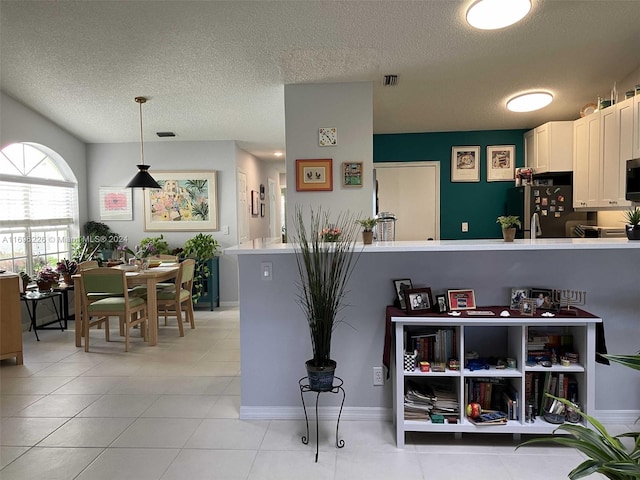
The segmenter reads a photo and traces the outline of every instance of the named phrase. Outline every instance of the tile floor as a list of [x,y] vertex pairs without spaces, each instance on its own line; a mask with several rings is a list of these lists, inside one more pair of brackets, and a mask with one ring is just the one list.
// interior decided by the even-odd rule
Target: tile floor
[[[347,446],[339,450],[332,446],[333,424],[321,422],[320,461],[314,464],[315,432],[311,431],[311,445],[303,445],[299,439],[304,429],[304,421],[239,421],[240,351],[238,310],[221,308],[213,312],[196,311],[197,330],[187,329],[181,339],[174,324],[160,329],[160,345],[151,348],[134,337],[130,352],[125,354],[123,342],[114,330],[110,344],[105,343],[102,332],[93,332],[90,354],[74,346],[73,331],[41,331],[41,342],[36,342],[32,333],[24,332],[25,366],[16,366],[14,360],[0,361],[0,479],[5,480],[31,479],[62,480],[152,480],[161,479],[278,480],[375,479],[483,480],[566,479],[569,471],[584,459],[572,449],[539,446],[513,450],[517,443],[508,435],[465,435],[458,441],[451,435],[409,435],[406,449],[396,450],[392,423],[381,421],[341,421],[340,433]],[[631,430],[631,426],[615,426],[620,432]]]

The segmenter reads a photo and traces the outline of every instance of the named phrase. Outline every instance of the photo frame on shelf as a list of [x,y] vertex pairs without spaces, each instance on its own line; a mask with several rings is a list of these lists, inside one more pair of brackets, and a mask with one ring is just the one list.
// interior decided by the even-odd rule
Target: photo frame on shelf
[[447,294],[448,298],[449,309],[452,311],[467,310],[471,310],[476,308],[476,303],[474,290],[470,289],[460,289],[456,290],[448,290]]
[[161,188],[157,189],[148,188],[143,190],[144,206],[144,231],[195,231],[218,230],[217,171],[211,171],[154,171],[153,176]]
[[535,300],[536,309],[549,310],[559,310],[559,303],[554,300],[553,289],[543,288],[535,288],[531,287],[528,297]]
[[447,295],[443,294],[440,294],[436,295],[434,304],[433,311],[437,313],[444,313],[448,312],[447,297]]
[[520,301],[519,307],[519,311],[521,315],[526,316],[533,316],[536,311],[536,302],[534,298],[525,298]]
[[500,145],[498,146],[487,146],[487,153],[486,157],[487,165],[487,182],[500,181],[514,181],[515,161],[515,145]]
[[254,190],[251,190],[251,215],[254,216],[258,216],[259,214],[259,192]]
[[480,182],[480,146],[459,146],[457,147],[452,147],[451,170],[451,182]]
[[410,279],[393,279],[394,288],[396,293],[396,301],[398,304],[400,309],[406,310],[406,306],[404,292],[405,290],[413,288],[412,283]]
[[132,209],[132,189],[128,188],[112,187],[99,187],[99,198],[100,220],[133,220]]
[[363,187],[362,173],[363,175],[363,162],[342,162],[342,183],[343,187]]
[[423,315],[432,311],[433,305],[433,301],[431,292],[431,288],[425,287],[427,288],[421,288],[405,289],[404,291],[406,310],[407,315]]
[[332,159],[296,159],[296,191],[333,191]]
[[518,310],[519,308],[520,301],[525,298],[529,298],[530,297],[528,288],[511,288],[510,305],[510,309],[514,310]]

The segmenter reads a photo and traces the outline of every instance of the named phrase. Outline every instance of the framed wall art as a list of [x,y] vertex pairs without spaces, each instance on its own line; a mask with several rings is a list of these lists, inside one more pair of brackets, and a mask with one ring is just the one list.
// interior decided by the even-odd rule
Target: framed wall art
[[476,308],[476,304],[474,291],[470,289],[466,289],[464,290],[448,290],[448,302],[450,310],[454,311],[457,310],[468,310]]
[[260,217],[265,217],[265,203],[261,203],[260,206]]
[[460,147],[452,147],[451,172],[451,182],[479,182],[480,178],[480,146],[462,146]]
[[216,171],[154,171],[153,176],[161,187],[160,189],[147,189],[143,190],[145,231],[202,231],[218,229],[218,213],[216,175]]
[[421,315],[431,311],[433,307],[433,301],[430,288],[415,288],[413,289],[406,289],[404,292],[406,308],[407,315]]
[[99,198],[100,220],[132,220],[132,192],[130,188],[110,187],[99,187]]
[[342,162],[342,185],[345,187],[362,187],[363,185],[362,175],[363,171],[363,162]]
[[259,192],[254,190],[251,190],[251,215],[254,216],[258,216],[259,214]]
[[298,159],[296,162],[296,191],[333,191],[333,186],[332,159]]
[[487,146],[487,182],[498,181],[510,181],[514,180],[515,154],[515,145],[502,145],[500,146]]

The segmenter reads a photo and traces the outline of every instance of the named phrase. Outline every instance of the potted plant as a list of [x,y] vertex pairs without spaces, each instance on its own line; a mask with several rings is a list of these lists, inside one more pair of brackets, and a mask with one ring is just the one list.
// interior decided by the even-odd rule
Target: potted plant
[[627,237],[630,240],[640,240],[640,208],[636,207],[628,210],[624,213],[626,222],[625,228]]
[[143,238],[140,242],[140,247],[143,247],[147,245],[151,245],[154,247],[155,251],[154,255],[167,254],[171,253],[168,247],[168,243],[164,239],[162,234],[157,237],[147,237]]
[[59,277],[57,273],[55,272],[51,266],[44,266],[37,274],[35,280],[37,284],[40,291],[50,291],[54,283],[57,283]]
[[[568,473],[568,477],[573,480],[589,476],[594,473],[599,473],[612,480],[630,480],[640,478],[640,432],[630,432],[614,436],[610,435],[599,421],[583,412],[572,403],[565,399],[546,394],[548,396],[560,402],[565,406],[572,409],[593,427],[565,422],[557,428],[552,438],[537,438],[526,441],[518,446],[543,443],[553,443],[573,447],[589,458]],[[608,359],[640,371],[640,354],[634,355],[602,355]],[[619,437],[630,437],[635,445],[629,449],[621,442]],[[556,435],[556,431],[563,431],[569,434]]]
[[[305,315],[310,334],[313,356],[306,364],[310,387],[313,391],[327,391],[331,389],[336,365],[336,361],[331,358],[331,343],[333,331],[341,321],[338,317],[339,311],[345,306],[344,299],[348,282],[355,266],[359,255],[355,255],[355,245],[358,228],[354,218],[348,213],[339,214],[336,222],[330,227],[328,212],[311,210],[310,227],[307,228],[302,209],[297,206],[294,217],[294,232],[292,240],[296,254],[296,260],[300,278],[298,302]],[[326,228],[341,232],[330,242],[324,232]]]
[[120,236],[112,232],[109,226],[101,222],[89,221],[84,224],[84,229],[85,237],[84,242],[85,244],[82,249],[85,252],[93,252],[92,256],[99,252],[102,260],[106,261],[110,259],[114,249],[116,249],[119,243]]
[[509,215],[511,216],[501,216],[497,217],[496,223],[500,223],[502,229],[503,237],[505,242],[513,242],[515,235],[516,231],[516,227],[521,227],[521,223],[518,216]]
[[66,259],[63,259],[59,262],[57,262],[56,271],[60,276],[61,274],[66,285],[72,285],[72,280],[71,276],[77,272],[77,262]]
[[363,227],[362,235],[363,239],[363,244],[372,244],[373,238],[373,228],[378,224],[378,218],[367,217],[367,218],[357,220],[356,222]]
[[202,295],[205,286],[210,274],[209,260],[214,258],[219,250],[219,242],[210,234],[198,233],[197,235],[187,240],[184,245],[180,254],[180,258],[192,258],[196,260],[196,266],[194,274],[194,282],[192,296],[194,305]]

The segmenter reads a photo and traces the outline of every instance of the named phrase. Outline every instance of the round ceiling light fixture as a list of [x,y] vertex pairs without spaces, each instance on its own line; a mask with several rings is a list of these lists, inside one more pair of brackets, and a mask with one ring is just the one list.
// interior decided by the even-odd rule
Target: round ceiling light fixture
[[515,112],[528,112],[537,110],[545,107],[551,103],[553,99],[553,94],[546,92],[533,92],[516,96],[508,100],[506,105],[508,110]]
[[471,4],[467,11],[466,16],[467,22],[473,27],[484,30],[492,30],[504,28],[519,21],[527,15],[531,9],[531,0],[478,0]]

